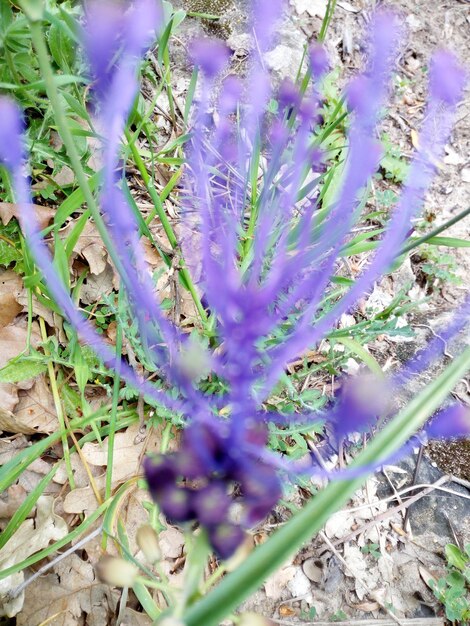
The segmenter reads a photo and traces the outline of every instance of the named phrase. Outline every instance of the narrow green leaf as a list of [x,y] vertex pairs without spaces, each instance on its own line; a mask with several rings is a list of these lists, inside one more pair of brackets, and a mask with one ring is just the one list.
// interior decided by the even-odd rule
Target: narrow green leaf
[[35,360],[32,361],[25,359],[11,361],[0,370],[0,383],[16,383],[22,381],[31,379],[46,371],[48,367],[44,364]]

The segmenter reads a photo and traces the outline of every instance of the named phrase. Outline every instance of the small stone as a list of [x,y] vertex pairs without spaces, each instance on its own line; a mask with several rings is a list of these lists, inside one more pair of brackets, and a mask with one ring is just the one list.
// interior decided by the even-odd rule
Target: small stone
[[470,181],[470,168],[463,168],[461,171],[461,178],[463,182],[469,183]]
[[317,565],[314,558],[309,558],[302,564],[302,568],[304,573],[310,581],[317,583],[321,582],[323,574],[322,568]]

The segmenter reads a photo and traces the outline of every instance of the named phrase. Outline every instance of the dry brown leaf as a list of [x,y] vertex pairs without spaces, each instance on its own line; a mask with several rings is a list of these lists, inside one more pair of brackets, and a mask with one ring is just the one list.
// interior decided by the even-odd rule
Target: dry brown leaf
[[6,327],[0,329],[0,368],[5,366],[9,360],[17,356],[26,348],[27,336],[27,330],[25,324],[11,324]]
[[5,413],[10,414],[18,402],[18,389],[16,385],[9,383],[0,383],[0,411],[4,411]]
[[58,420],[51,392],[47,383],[45,375],[38,376],[30,390],[19,390],[19,401],[14,412],[15,417],[18,421],[23,423],[32,428],[37,432],[51,433],[58,429]]
[[9,325],[22,310],[22,306],[19,304],[17,299],[23,288],[22,280],[18,274],[11,270],[0,271],[0,328],[3,328]]
[[[35,519],[29,519],[24,521],[14,535],[0,551],[0,569],[5,569],[19,563],[35,553],[48,546],[50,542],[62,539],[68,532],[68,527],[64,520],[54,513],[54,499],[50,496],[42,496],[38,499]],[[22,571],[0,580],[0,616],[14,617],[21,611],[25,596],[24,592],[13,599],[8,598],[9,591],[23,582],[25,573]],[[36,623],[30,621],[29,625]]]
[[[29,388],[33,387],[33,382],[27,383],[23,382],[19,385],[15,385],[6,383],[0,383],[0,430],[8,432],[27,434],[32,434],[36,432],[35,428],[38,424],[28,419],[29,416],[15,414],[15,407],[17,407],[20,400],[19,395]],[[4,367],[9,360],[17,356],[25,349],[27,341],[27,328],[25,320],[20,319],[15,323],[0,329],[0,368]],[[37,325],[34,323],[31,341],[33,346],[37,345],[39,339]]]
[[[47,227],[50,221],[55,214],[55,210],[49,207],[33,204],[30,205],[34,212],[40,228],[43,229]],[[19,220],[20,210],[20,206],[15,203],[0,202],[0,218],[3,224],[7,225],[13,217]]]
[[[144,453],[158,451],[161,439],[160,431],[154,430],[149,437],[139,438],[139,424],[135,423],[125,431],[117,433],[115,437],[114,448],[113,479],[112,483],[113,487],[141,473],[141,463]],[[92,487],[88,486],[83,488],[73,490],[66,495],[64,502],[64,510],[68,513],[81,513],[85,511],[90,512],[96,509],[97,503]],[[107,437],[102,444],[86,443],[82,449],[82,455],[90,467],[103,467],[107,466],[108,442]],[[95,481],[98,489],[103,492],[105,480],[105,473],[96,477]]]
[[112,623],[119,595],[117,591],[104,584],[98,582],[92,565],[80,559],[75,553],[54,566],[53,573],[40,577],[31,584],[26,595],[23,609],[17,617],[17,626],[29,626],[42,623],[49,619],[50,626],[84,626],[101,626]]
[[0,496],[0,518],[9,519],[16,513],[19,507],[23,502],[27,494],[23,486],[17,484],[11,485],[5,493]]
[[101,300],[103,295],[109,295],[112,291],[114,287],[114,272],[112,266],[108,263],[107,263],[103,272],[97,275],[91,274],[87,277],[80,291],[80,300],[85,304],[93,304]]
[[[54,328],[56,319],[53,311],[38,300],[33,293],[32,300],[32,312],[34,316],[42,317],[47,323],[51,328]],[[18,296],[17,300],[20,305],[22,305],[22,310],[27,313],[29,305],[29,296],[25,289]]]
[[[102,273],[105,268],[108,255],[105,246],[94,223],[88,220],[79,238],[74,247],[73,252],[81,256],[86,259],[90,267],[92,273],[97,275]],[[72,222],[69,227],[74,226]]]
[[37,432],[27,424],[21,420],[17,418],[11,411],[8,411],[0,407],[0,431],[11,433],[29,435],[35,434]]
[[25,436],[18,436],[11,439],[0,438],[0,466],[4,465],[17,455],[20,451],[27,447],[28,447],[29,443]]

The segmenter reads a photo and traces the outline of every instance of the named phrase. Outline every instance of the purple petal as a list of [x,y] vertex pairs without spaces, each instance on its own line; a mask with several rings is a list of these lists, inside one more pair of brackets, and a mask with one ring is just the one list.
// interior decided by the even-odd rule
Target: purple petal
[[455,404],[450,407],[439,411],[425,428],[425,431],[430,439],[436,439],[443,438],[447,439],[456,438],[465,438],[470,436],[470,407],[460,404]]
[[218,75],[226,65],[231,55],[230,49],[222,41],[207,39],[196,39],[191,42],[190,47],[190,56],[195,65],[199,66],[208,78],[211,79]]
[[220,524],[226,520],[231,502],[231,500],[227,494],[227,488],[223,482],[216,482],[208,485],[195,492],[193,499],[193,506],[198,520],[205,526],[210,527]]
[[448,51],[442,50],[434,54],[431,64],[430,73],[430,89],[431,97],[435,97],[449,105],[454,106],[462,99],[463,91],[466,81],[465,71],[459,63],[454,55]]
[[16,104],[7,97],[1,96],[0,99],[0,160],[7,168],[12,169],[20,168],[23,160],[23,143],[22,139],[23,125],[22,113]]
[[310,47],[309,51],[309,55],[310,67],[313,77],[318,81],[329,69],[329,62],[327,53],[324,47],[320,44],[315,44]]
[[229,558],[243,542],[245,538],[245,533],[240,527],[229,523],[224,523],[210,529],[209,532],[209,539],[212,546],[220,558],[225,559]]

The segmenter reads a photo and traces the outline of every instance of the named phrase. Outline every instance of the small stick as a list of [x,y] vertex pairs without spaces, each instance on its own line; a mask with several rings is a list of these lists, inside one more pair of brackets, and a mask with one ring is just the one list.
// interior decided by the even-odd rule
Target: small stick
[[97,529],[79,541],[73,546],[64,552],[60,554],[51,561],[42,567],[27,579],[25,580],[19,585],[11,590],[8,595],[9,599],[14,599],[21,593],[35,580],[71,554],[100,534],[102,530],[102,524]]
[[[418,455],[413,475],[412,485],[416,485],[418,475],[422,460],[424,451],[424,447],[421,445],[419,449]],[[410,508],[408,507],[406,511],[403,523],[403,528],[407,533],[407,529],[409,522]]]

